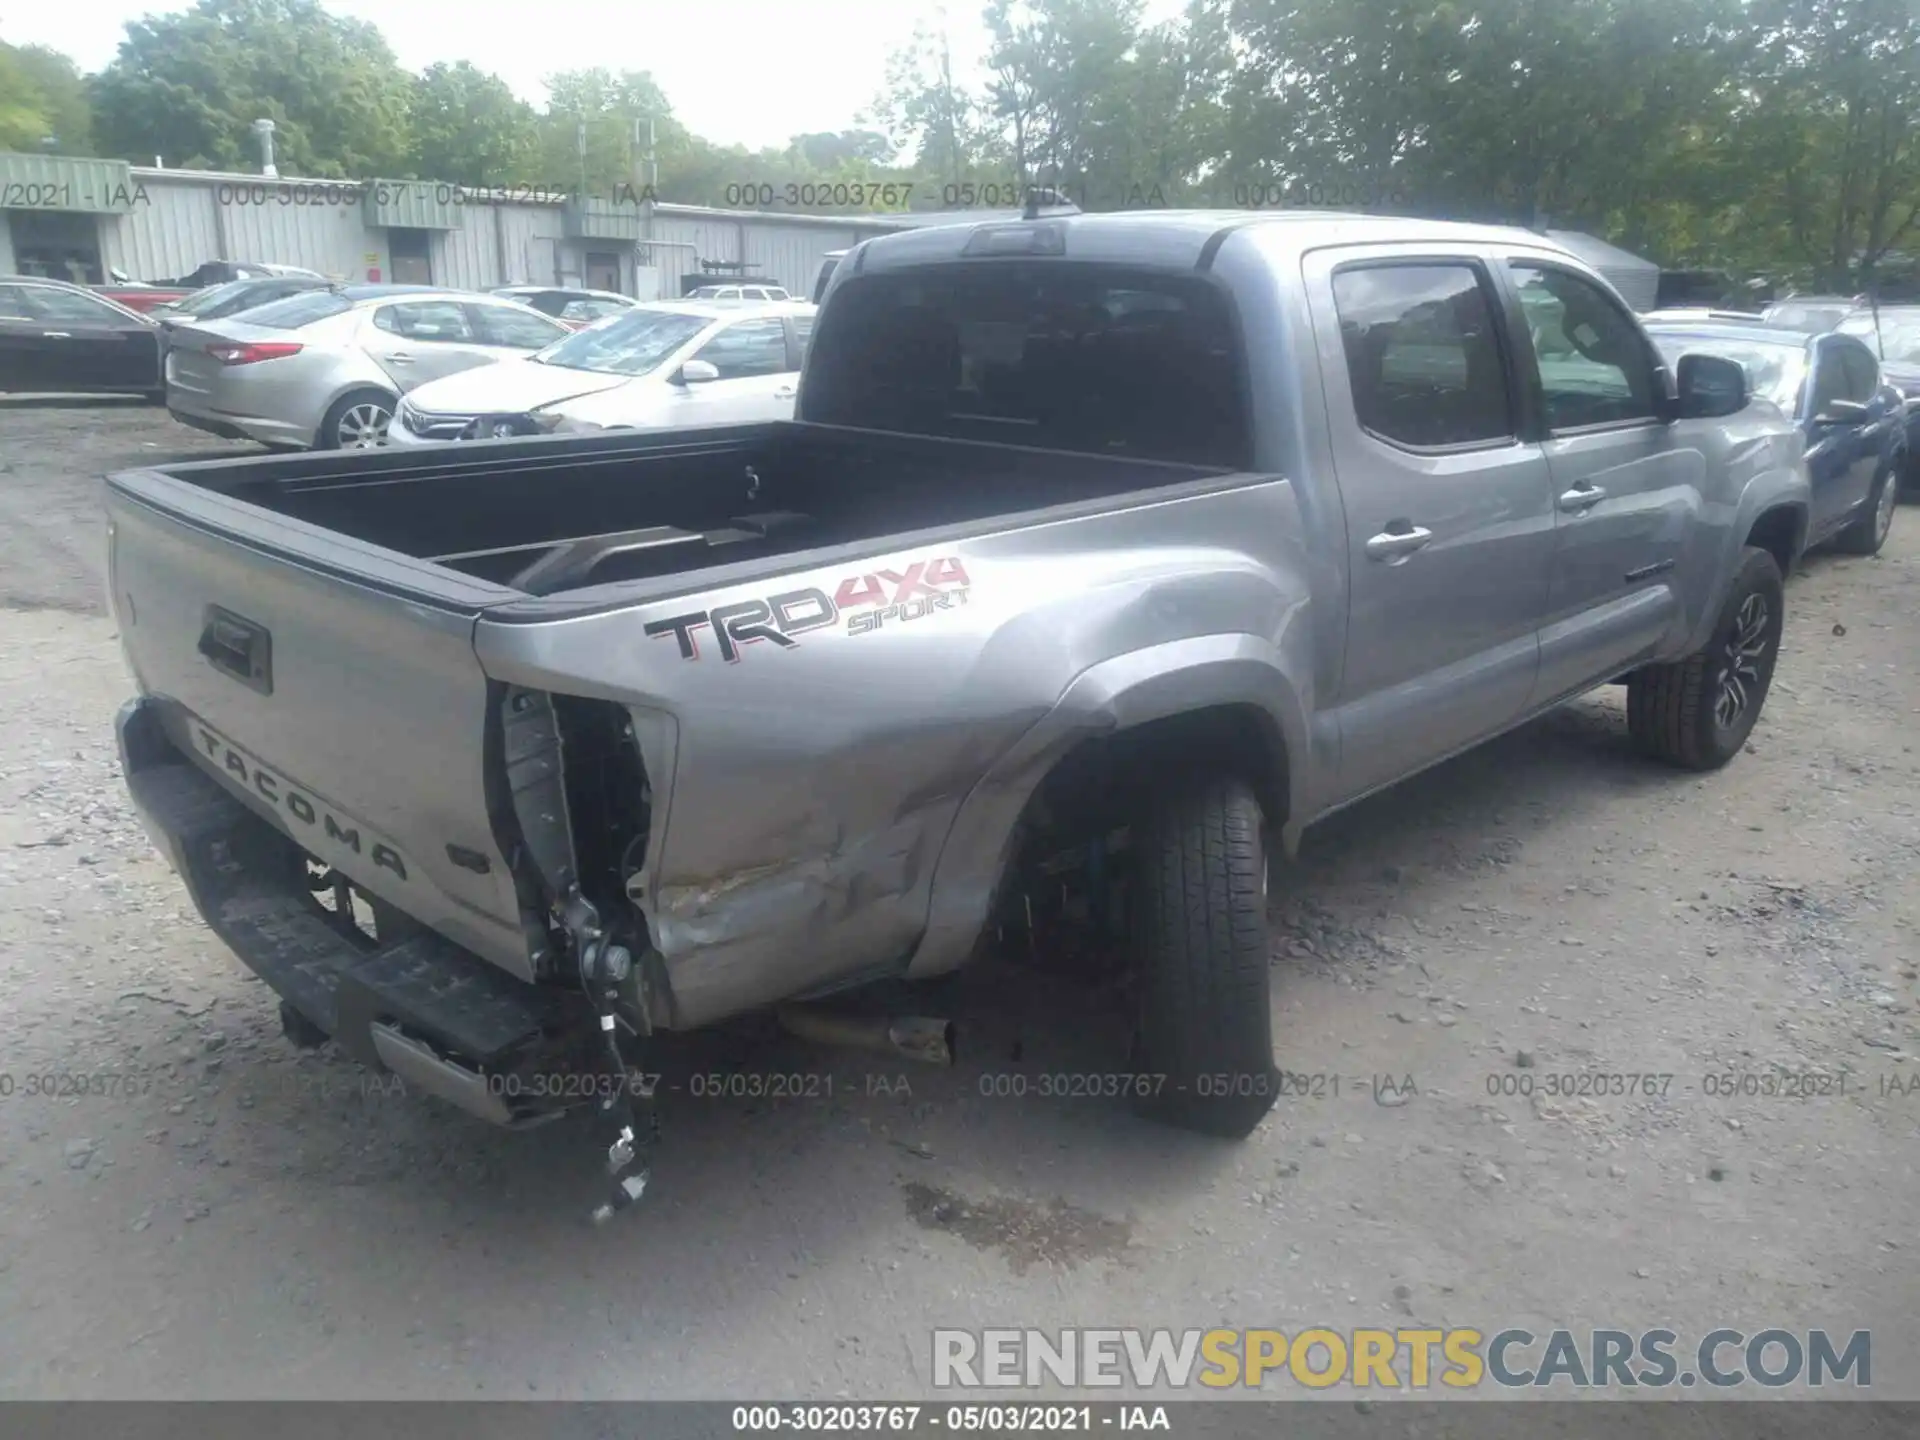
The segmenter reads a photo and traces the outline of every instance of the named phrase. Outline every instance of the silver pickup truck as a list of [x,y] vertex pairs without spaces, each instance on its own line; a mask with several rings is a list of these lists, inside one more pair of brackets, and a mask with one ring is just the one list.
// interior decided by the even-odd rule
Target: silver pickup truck
[[979,223],[868,240],[838,264],[806,361],[795,421],[749,427],[468,442],[427,450],[228,460],[111,476],[111,597],[139,693],[118,722],[131,794],[214,930],[285,999],[288,1023],[502,1123],[537,1121],[561,1102],[513,1079],[570,1063],[626,1077],[649,1037],[876,981],[942,975],[994,940],[1075,920],[1113,938],[1134,985],[1133,1102],[1145,1115],[1221,1134],[1245,1134],[1273,1101],[1266,862],[1315,820],[1607,681],[1625,682],[1630,735],[1653,758],[1705,770],[1738,754],[1765,701],[1809,504],[1800,440],[1730,361],[1689,355],[1670,370],[1608,285],[1547,239],[1515,230],[1376,218],[1159,212]]

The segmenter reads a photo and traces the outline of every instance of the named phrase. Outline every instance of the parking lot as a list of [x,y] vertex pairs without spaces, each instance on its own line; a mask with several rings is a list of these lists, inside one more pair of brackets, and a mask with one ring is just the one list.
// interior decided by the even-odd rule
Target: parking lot
[[[1122,1024],[1112,997],[1012,964],[979,967],[918,1000],[957,1021],[961,1060],[950,1072],[826,1052],[747,1027],[678,1041],[680,1074],[713,1078],[667,1096],[654,1186],[638,1211],[595,1230],[600,1132],[575,1119],[525,1134],[500,1133],[281,1038],[274,1000],[206,930],[125,803],[109,722],[131,687],[103,604],[99,475],[157,461],[243,452],[139,406],[0,405],[0,1225],[1,1397],[487,1397],[911,1396],[928,1392],[934,1326],[1617,1327],[1873,1330],[1875,1395],[1920,1398],[1920,1289],[1913,1201],[1920,1160],[1920,507],[1905,507],[1878,559],[1813,556],[1792,583],[1781,667],[1749,753],[1706,777],[1653,768],[1629,753],[1618,692],[1601,692],[1313,830],[1272,891],[1277,1045],[1299,1089],[1242,1145],[1143,1126],[1115,1100],[1043,1097],[1047,1075],[1120,1068]],[[738,1074],[812,1075],[805,1099],[741,1096]]]

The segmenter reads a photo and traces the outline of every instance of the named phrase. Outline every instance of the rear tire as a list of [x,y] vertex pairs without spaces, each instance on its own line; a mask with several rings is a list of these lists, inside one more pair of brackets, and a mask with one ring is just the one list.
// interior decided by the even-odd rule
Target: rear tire
[[1237,1140],[1252,1132],[1278,1096],[1269,1004],[1269,947],[1262,809],[1250,787],[1235,777],[1203,773],[1165,790],[1134,828],[1134,892],[1138,899],[1133,940],[1137,1001],[1133,1062],[1139,1088],[1131,1095],[1134,1112],[1150,1120]]
[[350,392],[337,400],[324,417],[317,435],[318,447],[323,449],[378,448],[385,446],[387,428],[392,420],[397,401],[385,392],[370,387]]
[[1629,735],[1641,753],[1679,767],[1701,771],[1719,768],[1742,749],[1763,708],[1777,660],[1784,619],[1784,589],[1777,561],[1765,550],[1748,546],[1706,647],[1674,663],[1646,666],[1629,677],[1627,702]]
[[1890,465],[1882,468],[1863,508],[1857,518],[1835,539],[1834,548],[1843,553],[1870,557],[1879,552],[1889,535],[1899,496],[1899,476],[1894,467]]

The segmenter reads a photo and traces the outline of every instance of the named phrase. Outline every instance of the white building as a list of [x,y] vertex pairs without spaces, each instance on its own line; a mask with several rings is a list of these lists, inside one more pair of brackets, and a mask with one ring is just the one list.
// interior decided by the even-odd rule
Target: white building
[[0,152],[0,274],[34,273],[98,284],[116,270],[135,280],[163,280],[188,274],[208,259],[246,260],[302,266],[346,281],[383,280],[479,289],[518,283],[581,285],[648,298],[679,295],[685,275],[745,273],[777,282],[797,295],[809,294],[824,256],[874,234],[925,222],[927,217],[828,217],[653,203],[630,189],[608,198],[584,199],[527,188],[487,191],[428,181],[334,181],[135,166],[119,161]]

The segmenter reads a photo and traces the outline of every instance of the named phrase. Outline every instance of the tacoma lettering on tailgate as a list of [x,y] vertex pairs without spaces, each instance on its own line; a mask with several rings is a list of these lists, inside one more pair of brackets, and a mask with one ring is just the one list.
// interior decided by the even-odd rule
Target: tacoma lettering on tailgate
[[913,562],[901,571],[885,570],[843,578],[831,596],[818,587],[801,588],[646,623],[645,632],[651,638],[675,637],[682,659],[701,660],[698,631],[711,629],[722,660],[737,663],[745,646],[765,640],[783,651],[797,646],[799,635],[837,625],[844,618],[847,635],[868,635],[890,624],[905,623],[966,604],[970,582],[959,556]]
[[[358,825],[339,818],[288,782],[243,755],[204,727],[196,727],[201,746],[224,770],[302,826],[321,830],[329,842],[344,846],[356,854],[362,853],[362,839]],[[373,866],[386,869],[404,882],[408,873],[400,854],[383,843],[371,842],[366,852]]]

